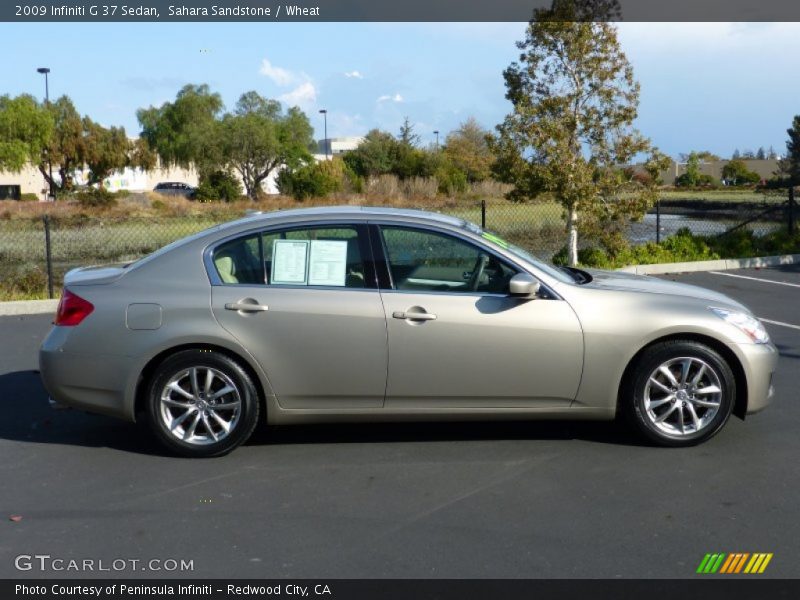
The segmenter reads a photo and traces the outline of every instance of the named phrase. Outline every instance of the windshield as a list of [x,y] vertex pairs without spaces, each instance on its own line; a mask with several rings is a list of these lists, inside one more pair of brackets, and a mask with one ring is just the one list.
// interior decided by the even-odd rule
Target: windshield
[[539,259],[524,249],[516,245],[505,240],[499,236],[481,229],[478,226],[474,225],[468,229],[480,234],[483,238],[496,244],[522,260],[531,264],[535,267],[561,282],[568,283],[575,283],[576,279],[570,274],[555,267],[554,266]]

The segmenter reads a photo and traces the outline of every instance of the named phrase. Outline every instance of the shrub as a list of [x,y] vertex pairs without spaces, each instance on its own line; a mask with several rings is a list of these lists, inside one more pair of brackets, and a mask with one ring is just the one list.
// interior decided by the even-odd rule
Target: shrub
[[342,160],[336,158],[306,165],[293,170],[285,169],[279,173],[277,182],[279,191],[283,194],[290,195],[297,200],[301,201],[313,197],[324,197],[351,187],[350,183],[354,178],[350,170]]
[[23,202],[35,202],[39,200],[39,196],[37,194],[28,192],[28,193],[22,193],[19,200]]
[[85,188],[75,192],[74,197],[82,208],[107,208],[115,206],[117,202],[114,194],[102,188]]
[[239,199],[242,195],[242,187],[239,181],[229,172],[218,170],[201,176],[200,182],[195,195],[196,199],[201,202],[216,201],[230,202]]

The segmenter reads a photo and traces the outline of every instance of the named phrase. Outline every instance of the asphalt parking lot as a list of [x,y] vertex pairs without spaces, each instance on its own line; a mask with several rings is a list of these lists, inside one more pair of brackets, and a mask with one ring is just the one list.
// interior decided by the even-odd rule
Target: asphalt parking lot
[[17,571],[13,559],[20,554],[43,554],[68,559],[193,559],[193,572],[102,572],[96,576],[280,577],[629,578],[691,577],[706,552],[774,552],[766,577],[800,578],[800,479],[798,475],[800,405],[800,267],[689,274],[665,277],[714,289],[741,300],[763,319],[781,354],[773,406],[743,423],[734,417],[722,433],[701,447],[677,450],[646,447],[619,425],[606,423],[412,424],[262,428],[248,445],[219,460],[186,460],[165,455],[144,427],[75,411],[52,411],[38,377],[36,349],[49,327],[49,316],[0,317],[0,577],[94,576],[88,572]]

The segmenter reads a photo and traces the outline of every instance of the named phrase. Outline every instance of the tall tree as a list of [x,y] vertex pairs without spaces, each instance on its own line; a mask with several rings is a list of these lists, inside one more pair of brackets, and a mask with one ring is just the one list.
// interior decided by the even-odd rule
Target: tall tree
[[[76,171],[84,167],[84,153],[83,122],[71,99],[67,96],[63,96],[46,106],[56,125],[45,153],[38,163],[38,169],[50,186],[56,189],[69,190],[74,187],[74,179]],[[50,161],[56,167],[59,177],[51,180],[49,166]]]
[[800,184],[800,115],[796,115],[793,120],[792,125],[787,131],[789,137],[786,143],[787,150],[787,154],[785,158],[781,160],[780,166],[780,170],[783,175],[788,178],[791,185],[796,185]]
[[759,160],[765,160],[766,158],[766,152],[762,145],[762,147],[761,148],[760,146],[756,153],[756,158]]
[[617,0],[554,0],[550,9],[536,9],[527,29],[525,39],[519,42],[520,58],[505,70],[506,98],[512,102],[513,110],[497,128],[498,134],[493,144],[499,157],[497,171],[500,176],[515,185],[511,198],[522,199],[549,192],[564,206],[567,218],[569,264],[577,265],[578,221],[581,212],[593,220],[618,221],[642,215],[656,196],[655,186],[646,186],[623,176],[619,166],[631,163],[639,154],[651,152],[646,168],[655,182],[665,160],[632,125],[637,115],[639,90],[632,68],[618,42],[616,27],[609,22],[620,11]]
[[250,91],[241,96],[233,112],[225,115],[222,120],[219,138],[223,160],[239,173],[248,196],[256,200],[262,193],[262,184],[280,165],[292,169],[312,159],[308,149],[313,140],[313,130],[307,116],[296,106],[283,113],[280,102],[261,97],[256,91]]
[[443,150],[446,156],[454,166],[465,174],[469,182],[483,181],[491,176],[491,166],[495,159],[487,140],[490,136],[490,132],[482,128],[474,117],[470,117],[447,136]]
[[420,136],[414,132],[414,126],[410,121],[409,117],[406,116],[400,130],[398,138],[401,144],[408,146],[415,147],[420,143]]
[[45,152],[53,132],[54,126],[52,115],[37,103],[33,96],[24,95],[14,98],[7,96],[0,96],[0,169],[19,173],[27,164],[38,164]]
[[137,117],[142,128],[141,137],[158,156],[164,165],[190,168],[195,167],[202,174],[217,169],[222,161],[218,136],[218,121],[223,108],[223,102],[219,94],[211,92],[208,85],[187,85],[178,92],[174,102],[168,102],[159,107],[153,107],[137,110]]
[[349,168],[358,176],[366,178],[389,173],[393,170],[397,153],[398,142],[392,134],[378,129],[373,129],[366,134],[364,141],[353,150],[347,152],[343,155],[343,159]]
[[124,128],[118,127],[106,128],[84,116],[83,123],[83,160],[89,172],[88,185],[103,185],[104,180],[110,176],[116,171],[123,169],[131,164],[133,145],[128,139]]

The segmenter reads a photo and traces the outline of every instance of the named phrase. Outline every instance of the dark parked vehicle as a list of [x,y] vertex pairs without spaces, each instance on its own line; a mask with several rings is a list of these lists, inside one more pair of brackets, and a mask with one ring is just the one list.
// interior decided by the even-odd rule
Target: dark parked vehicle
[[160,182],[155,187],[153,191],[162,195],[181,196],[192,199],[196,196],[196,188],[185,183],[179,182]]

